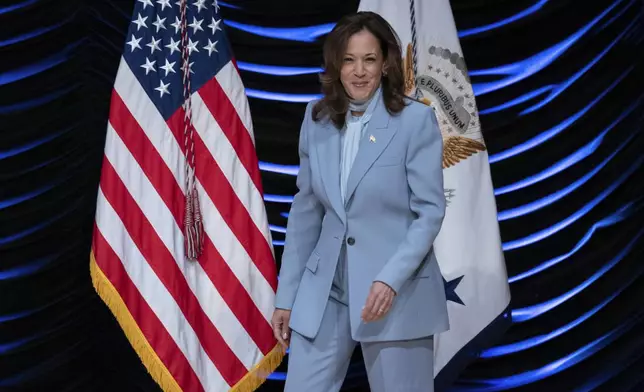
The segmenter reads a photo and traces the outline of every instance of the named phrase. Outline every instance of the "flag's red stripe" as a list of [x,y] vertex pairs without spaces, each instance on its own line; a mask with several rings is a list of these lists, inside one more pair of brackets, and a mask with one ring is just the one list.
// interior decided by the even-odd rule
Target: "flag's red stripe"
[[98,229],[95,224],[93,239],[93,249],[97,265],[119,293],[134,320],[155,352],[183,391],[204,392],[203,386],[185,356],[156,315],[145,300],[136,286],[131,280],[120,260]]
[[[116,91],[112,93],[110,123],[150,181],[174,217],[178,226],[182,227],[185,210],[185,199],[183,193],[171,171],[123,101]],[[157,133],[160,130],[152,130]]]
[[[257,227],[243,204],[240,200],[208,149],[207,149],[199,135],[195,132],[194,136],[196,160],[196,175],[228,226],[245,249],[259,270],[275,291],[277,286],[276,268],[272,252],[266,239]],[[184,130],[181,126],[183,119],[183,110],[178,110],[168,121],[169,126],[178,141],[182,140]]]
[[199,260],[205,272],[213,282],[217,290],[222,296],[236,317],[248,333],[252,339],[264,355],[268,354],[273,348],[276,342],[270,325],[263,316],[244,287],[239,283],[238,279],[230,269],[223,258],[208,237],[205,238],[204,254]]
[[[110,121],[113,127],[172,213],[178,226],[182,228],[185,201],[184,196],[174,177],[138,123],[117,93],[113,93],[111,106],[113,115]],[[275,343],[270,325],[265,320],[248,293],[210,241],[206,238],[206,245],[204,255],[198,260],[215,287],[236,317],[262,352],[266,355],[272,348]]]
[[277,287],[276,270],[274,259],[271,250],[267,241],[240,200],[213,157],[208,151],[201,138],[196,135],[195,140],[197,174],[204,188],[224,219],[257,267],[275,291]]
[[119,216],[128,232],[146,260],[172,296],[196,334],[204,350],[216,366],[223,378],[229,385],[233,385],[246,374],[247,370],[231,350],[209,318],[204,313],[196,297],[189,287],[175,261],[172,255],[158,236],[154,228],[142,212],[128,191],[109,161],[105,160],[103,164],[103,176],[101,180],[101,188],[105,196]]
[[235,108],[218,82],[216,78],[213,78],[199,89],[199,94],[207,107],[221,128],[233,147],[242,164],[246,169],[260,194],[263,195],[261,179],[255,147],[248,131],[239,117],[238,113]]

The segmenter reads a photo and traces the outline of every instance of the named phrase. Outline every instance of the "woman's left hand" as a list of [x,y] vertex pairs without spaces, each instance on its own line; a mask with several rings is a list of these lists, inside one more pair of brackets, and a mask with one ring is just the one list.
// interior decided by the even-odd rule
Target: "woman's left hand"
[[383,282],[377,281],[372,284],[365,306],[364,306],[361,317],[365,323],[379,320],[386,316],[391,308],[394,298],[396,294],[394,290]]

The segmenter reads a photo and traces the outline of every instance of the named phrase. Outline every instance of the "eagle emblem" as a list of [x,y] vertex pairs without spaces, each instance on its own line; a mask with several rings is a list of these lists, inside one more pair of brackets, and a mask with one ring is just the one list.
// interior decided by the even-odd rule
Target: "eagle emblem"
[[[413,60],[413,50],[412,45],[413,44],[409,43],[406,48],[406,52],[403,58],[403,69],[404,83],[405,95],[410,96],[416,96],[416,86],[414,69]],[[422,96],[417,99],[427,105],[431,105],[431,102],[429,98]]]
[[444,169],[455,165],[461,161],[467,159],[475,154],[486,150],[486,146],[480,142],[470,138],[461,136],[448,136],[443,138],[443,167]]
[[[441,48],[432,47],[429,51],[430,55],[437,58],[428,66],[427,75],[416,76],[414,72],[412,43],[408,43],[403,58],[403,70],[405,94],[433,108],[436,114],[443,139],[443,169],[450,167],[486,149],[480,130],[480,124],[475,120],[478,116],[475,99],[462,56]],[[438,99],[431,92],[440,90],[443,98],[441,102],[433,102],[432,98]],[[448,95],[448,106],[444,106]],[[429,85],[435,87],[430,90]],[[457,92],[454,96],[450,92]]]

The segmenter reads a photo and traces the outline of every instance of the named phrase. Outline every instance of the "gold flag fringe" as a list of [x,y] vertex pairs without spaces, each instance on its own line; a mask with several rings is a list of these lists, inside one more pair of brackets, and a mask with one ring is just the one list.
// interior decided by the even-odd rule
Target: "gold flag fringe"
[[279,342],[265,357],[236,384],[230,389],[230,392],[253,392],[262,385],[272,372],[276,370],[283,360],[285,353]]
[[[130,313],[117,290],[107,278],[96,262],[93,251],[90,255],[90,273],[95,290],[111,311],[123,330],[127,338],[149,373],[164,392],[183,392],[176,381],[152,348]],[[263,359],[238,382],[228,392],[253,392],[262,385],[272,372],[276,370],[283,360],[285,352],[278,343]]]
[[90,273],[95,290],[111,311],[119,323],[131,345],[154,380],[161,388],[165,392],[183,392],[178,384],[149,343],[140,329],[124,302],[119,293],[105,275],[96,262],[93,252],[90,255]]

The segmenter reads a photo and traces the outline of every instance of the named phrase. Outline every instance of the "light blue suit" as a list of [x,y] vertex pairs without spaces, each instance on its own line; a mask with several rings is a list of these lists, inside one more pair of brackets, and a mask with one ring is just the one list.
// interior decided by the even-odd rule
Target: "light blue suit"
[[[433,109],[411,100],[399,115],[392,116],[387,112],[383,101],[379,99],[364,133],[348,179],[344,204],[340,192],[340,131],[328,120],[314,122],[311,117],[312,102],[307,107],[301,130],[299,143],[300,169],[297,180],[298,190],[290,211],[276,301],[276,308],[292,309],[290,327],[294,331],[289,364],[289,378],[295,365],[301,373],[321,358],[310,358],[311,350],[296,350],[296,340],[315,342],[319,334],[333,329],[336,334],[345,326],[324,326],[332,319],[335,324],[346,316],[346,333],[339,341],[353,342],[370,343],[392,343],[426,338],[449,329],[443,280],[431,245],[440,229],[445,210],[442,174],[442,140]],[[360,317],[373,281],[383,281],[398,293],[389,314],[380,321],[365,324]],[[347,265],[348,308],[329,299],[338,261],[343,251]],[[291,383],[292,389],[313,392],[311,384],[295,386]],[[297,361],[293,360],[294,351],[303,351]],[[339,360],[343,367],[346,354]],[[349,357],[353,347],[346,348]]]

